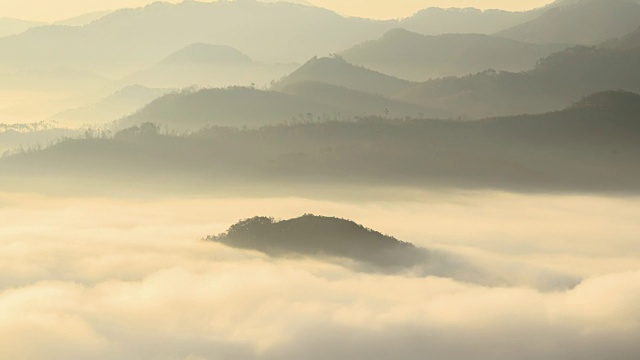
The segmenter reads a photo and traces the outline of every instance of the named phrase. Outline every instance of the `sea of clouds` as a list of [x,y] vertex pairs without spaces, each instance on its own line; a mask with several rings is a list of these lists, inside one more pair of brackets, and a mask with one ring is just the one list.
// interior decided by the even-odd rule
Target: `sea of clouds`
[[[640,203],[634,198],[569,196],[517,195],[495,193],[424,195],[413,199],[381,201],[335,201],[294,198],[231,199],[136,199],[75,198],[0,193],[0,359],[68,360],[85,359],[165,359],[170,360],[233,359],[496,359],[636,359],[640,349]],[[507,285],[490,287],[438,277],[415,276],[411,274],[386,275],[355,271],[339,262],[305,258],[274,259],[260,253],[234,249],[201,240],[204,236],[221,232],[240,219],[262,214],[287,219],[307,213],[344,217],[406,241],[454,255],[510,280]],[[550,290],[539,284],[541,280],[562,283],[569,277],[578,281],[562,290]]]

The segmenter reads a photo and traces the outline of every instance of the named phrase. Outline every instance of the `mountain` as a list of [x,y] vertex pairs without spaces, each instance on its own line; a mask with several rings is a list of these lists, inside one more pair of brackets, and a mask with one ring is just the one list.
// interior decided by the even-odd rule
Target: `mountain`
[[199,43],[190,45],[173,53],[158,63],[148,69],[129,75],[118,83],[123,86],[130,84],[140,84],[151,87],[169,87],[180,88],[192,86],[205,87],[247,86],[258,84],[265,87],[274,80],[282,77],[295,70],[300,65],[294,64],[266,64],[253,61],[250,57],[236,49],[226,46]]
[[215,125],[238,126],[257,126],[295,120],[308,120],[314,119],[318,116],[334,118],[337,113],[335,109],[301,97],[273,91],[266,91],[243,87],[231,87],[229,88],[205,89],[197,91],[184,91],[176,93],[168,94],[152,102],[136,113],[120,121],[118,127],[123,128],[147,122],[152,122],[175,129],[187,129],[196,130],[203,127]]
[[414,15],[399,22],[399,26],[410,31],[426,35],[457,34],[491,34],[526,22],[533,19],[539,15],[540,10],[534,10],[526,12],[511,12],[499,10],[480,10],[472,8],[447,8],[447,9],[431,7],[420,11]]
[[400,78],[412,80],[428,80],[429,78],[465,75],[489,69],[512,71],[522,71],[532,69],[538,60],[562,49],[561,46],[529,44],[493,36],[477,34],[452,34],[433,36],[425,36],[402,29],[395,29],[388,32],[380,39],[361,44],[339,54],[348,62]]
[[256,61],[271,63],[282,63],[301,62],[317,54],[329,53],[381,35],[390,28],[391,23],[362,19],[342,17],[333,12],[319,8],[287,3],[265,3],[249,0],[210,2],[187,1],[177,4],[157,2],[142,8],[116,11],[82,27],[56,26],[46,26],[33,29],[17,36],[0,39],[0,67],[32,67],[64,65],[81,67],[109,75],[129,73],[152,65],[178,49],[197,43],[227,45],[240,50]]
[[113,11],[97,11],[93,12],[87,13],[77,16],[59,21],[57,21],[52,25],[71,26],[84,26],[89,24],[111,13]]
[[404,118],[409,117],[414,118],[427,116],[433,118],[438,118],[444,113],[435,109],[428,109],[409,103],[395,100],[382,96],[319,82],[299,82],[283,87],[280,91],[284,93],[315,101],[328,106],[334,109],[340,114],[346,115],[350,117],[359,117],[375,115]]
[[164,178],[167,184],[199,183],[202,189],[228,191],[233,187],[262,188],[274,191],[330,184],[332,189],[351,185],[361,187],[369,185],[437,189],[491,189],[532,192],[609,192],[640,193],[640,162],[640,95],[621,91],[612,91],[587,96],[564,110],[537,115],[526,115],[471,121],[366,118],[348,122],[301,122],[248,129],[213,127],[185,135],[161,132],[159,127],[149,123],[119,131],[113,135],[66,140],[42,150],[22,153],[0,160],[0,174],[23,180],[28,173],[31,179],[61,178],[68,182],[77,176],[142,183]]
[[55,122],[38,122],[36,123],[28,123],[6,124],[0,123],[0,156],[7,156],[14,151],[18,151],[26,149],[40,149],[49,146],[58,140],[64,137],[71,137],[81,135],[78,131],[66,129],[58,126]]
[[585,47],[579,46],[556,53],[540,61],[534,70],[519,73],[487,71],[463,77],[455,77],[432,80],[420,84],[397,95],[397,99],[417,104],[425,107],[436,108],[449,112],[450,116],[474,119],[495,116],[545,112],[564,108],[576,99],[599,91],[620,89],[640,93],[640,47],[624,50],[619,50],[600,47]]
[[186,65],[209,64],[245,64],[252,63],[253,60],[238,50],[228,46],[223,46],[208,44],[199,43],[192,44],[170,55],[161,62],[161,64],[172,65]]
[[9,18],[0,18],[0,38],[9,36],[21,33],[31,28],[38,26],[44,25],[44,23],[37,22],[17,19]]
[[138,85],[123,88],[94,104],[78,108],[71,109],[58,113],[49,119],[66,126],[101,125],[114,121],[131,114],[145,105],[158,98],[172,91],[171,89],[163,89],[149,88]]
[[622,37],[608,40],[601,44],[600,45],[601,47],[614,49],[622,51],[627,51],[635,49],[640,48],[640,26],[635,31]]
[[637,1],[627,0],[582,0],[576,3],[552,8],[537,18],[497,33],[500,36],[525,42],[545,44],[569,44],[594,45],[609,39],[622,36],[636,29],[640,24],[640,5]]
[[256,250],[272,255],[280,256],[285,255],[325,256],[342,257],[381,267],[410,267],[427,261],[427,252],[409,244],[367,228],[348,220],[332,217],[326,217],[307,214],[301,217],[289,220],[277,221],[272,218],[264,217],[256,217],[241,221],[233,225],[223,234],[207,237],[207,241],[214,241],[233,247]]
[[[513,286],[519,283],[517,274],[508,278],[477,267],[461,256],[449,253],[421,248],[365,227],[353,221],[336,217],[319,216],[306,214],[300,217],[286,220],[278,220],[268,217],[255,217],[239,221],[222,234],[205,238],[206,241],[219,243],[230,247],[258,251],[271,257],[284,258],[293,258],[308,257],[317,260],[328,261],[353,268],[357,271],[392,274],[403,273],[416,276],[439,276],[487,286]],[[561,277],[562,281],[550,284],[544,276],[537,280],[535,286],[545,290],[558,290],[575,287],[580,281],[565,275],[553,274],[556,278]]]
[[155,123],[174,129],[187,129],[196,130],[203,127],[216,125],[235,126],[259,126],[287,122],[348,119],[383,114],[394,117],[417,117],[422,115],[437,116],[437,111],[371,94],[323,83],[301,82],[282,87],[281,91],[267,91],[244,87],[235,87],[197,90],[168,94],[152,102],[136,113],[119,121],[117,125],[120,129],[149,122]]
[[283,78],[272,86],[273,89],[278,90],[290,85],[300,82],[321,82],[348,88],[355,90],[388,96],[395,94],[412,86],[414,83],[377,72],[358,66],[349,63],[342,58],[338,56],[337,57],[313,58],[291,74]]

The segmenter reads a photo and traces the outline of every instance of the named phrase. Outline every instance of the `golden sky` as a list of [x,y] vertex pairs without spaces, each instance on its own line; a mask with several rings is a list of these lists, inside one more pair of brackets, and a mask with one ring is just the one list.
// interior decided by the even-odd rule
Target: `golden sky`
[[[553,0],[306,0],[315,5],[327,8],[345,15],[378,18],[395,18],[409,16],[418,10],[429,6],[446,7],[457,7],[498,8],[512,10],[524,10],[544,5]],[[11,17],[42,21],[53,21],[60,20],[83,14],[88,12],[110,10],[126,7],[140,7],[155,1],[152,0],[0,0],[0,17]],[[183,0],[166,0],[175,3]]]

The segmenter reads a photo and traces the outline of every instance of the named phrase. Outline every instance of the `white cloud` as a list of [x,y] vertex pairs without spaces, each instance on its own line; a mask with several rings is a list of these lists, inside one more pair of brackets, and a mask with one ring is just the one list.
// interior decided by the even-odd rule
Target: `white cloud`
[[[340,203],[299,199],[227,199],[137,200],[69,199],[6,195],[0,195],[0,270],[0,358],[39,359],[230,359],[425,359],[541,359],[635,359],[640,346],[640,259],[629,232],[637,233],[637,202],[621,199],[483,194],[413,203]],[[435,245],[443,249],[469,249],[464,253],[491,271],[506,272],[514,270],[505,264],[536,273],[544,263],[538,255],[531,257],[509,237],[531,231],[523,240],[532,241],[539,230],[540,241],[531,243],[528,251],[552,258],[582,244],[572,255],[576,260],[562,267],[587,278],[572,291],[542,292],[530,287],[485,287],[434,277],[389,276],[355,272],[339,265],[307,259],[271,259],[258,253],[231,249],[196,239],[221,231],[240,218],[261,214],[289,217],[310,211],[351,218],[394,235],[421,238],[427,246],[431,235],[436,237]],[[555,218],[583,221],[585,228],[556,226],[564,239],[561,244],[543,238],[554,231],[540,226]],[[609,249],[608,261],[593,260],[600,248],[598,234],[608,228],[609,240],[620,245],[617,251]],[[500,221],[521,226],[508,226],[499,239],[486,223]],[[596,220],[596,209],[606,209],[609,220]],[[627,258],[627,269],[620,269],[616,259]],[[596,261],[598,270],[579,268]]]

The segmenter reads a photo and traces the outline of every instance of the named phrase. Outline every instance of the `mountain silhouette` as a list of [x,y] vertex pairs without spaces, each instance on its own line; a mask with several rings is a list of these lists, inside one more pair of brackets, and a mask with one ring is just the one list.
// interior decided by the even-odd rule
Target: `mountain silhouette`
[[427,252],[410,244],[367,228],[345,219],[307,214],[301,217],[289,220],[277,221],[272,218],[264,217],[256,217],[238,222],[230,227],[225,233],[215,236],[209,236],[206,240],[218,242],[234,247],[256,250],[275,256],[282,255],[328,256],[341,257],[363,262],[383,268],[390,267],[408,268],[427,261]]
[[431,7],[419,11],[414,15],[399,22],[398,26],[414,32],[426,35],[457,34],[491,34],[524,23],[537,17],[540,13],[539,9],[523,12],[512,12],[500,10],[482,10],[471,8],[441,8]]
[[341,114],[353,117],[359,117],[375,115],[385,116],[394,118],[398,117],[402,118],[406,117],[410,117],[414,118],[427,116],[433,118],[439,117],[442,113],[436,109],[428,109],[409,103],[395,100],[382,96],[319,82],[297,82],[280,89],[281,92],[294,95],[321,103],[331,107]]
[[31,28],[38,26],[44,25],[44,23],[4,17],[0,18],[0,38],[17,34],[22,33]]
[[253,61],[250,57],[236,49],[226,46],[199,43],[189,45],[171,54],[158,63],[147,69],[128,76],[119,82],[123,86],[130,84],[141,84],[151,87],[166,87],[179,88],[195,86],[202,87],[251,86],[251,84],[266,86],[273,81],[282,77],[295,70],[300,65],[294,64],[266,64]]
[[324,83],[302,81],[286,86],[279,91],[268,91],[245,87],[235,87],[176,92],[160,97],[135,113],[119,121],[118,128],[123,128],[148,122],[156,123],[174,129],[186,129],[197,130],[203,127],[215,125],[238,126],[258,126],[293,121],[344,120],[353,118],[379,115],[391,117],[410,117],[414,118],[422,116],[436,117],[442,113],[437,110],[424,108],[410,103],[394,100],[381,96]]
[[0,160],[0,169],[4,175],[38,174],[38,178],[81,174],[98,178],[151,179],[174,177],[203,181],[210,186],[242,183],[252,186],[273,184],[277,189],[286,184],[301,186],[317,184],[343,184],[405,186],[423,188],[498,189],[521,191],[604,192],[639,192],[640,167],[637,160],[640,155],[640,96],[619,90],[587,96],[564,110],[537,115],[526,115],[469,121],[367,118],[348,122],[324,121],[274,125],[251,129],[212,127],[184,135],[162,132],[158,126],[149,123],[121,130],[112,136],[93,136],[83,139],[69,139],[41,150],[29,151]]
[[155,100],[134,114],[120,121],[118,127],[123,128],[147,122],[151,122],[172,128],[197,130],[203,127],[215,125],[240,126],[258,126],[289,121],[293,119],[304,120],[311,114],[311,120],[315,120],[317,116],[335,116],[339,112],[330,106],[326,106],[318,102],[293,95],[272,91],[266,91],[245,87],[232,87],[228,88],[205,89],[193,92],[185,91],[168,94]]
[[[259,251],[273,257],[311,257],[317,260],[331,261],[354,268],[359,271],[390,274],[403,273],[419,276],[439,276],[487,286],[512,286],[518,284],[519,280],[517,275],[509,277],[499,276],[472,264],[465,258],[449,253],[421,248],[365,227],[350,220],[340,218],[306,214],[300,217],[286,220],[278,220],[268,217],[255,217],[239,221],[222,234],[205,238],[206,241],[216,242],[235,248]],[[541,274],[533,281],[533,285],[545,291],[571,288],[579,284],[579,279],[559,274],[552,274],[554,278],[550,279],[548,274]]]
[[254,1],[232,1],[208,2],[186,1],[178,4],[156,2],[142,8],[115,11],[83,27],[55,26],[44,26],[32,29],[20,35],[0,39],[0,68],[17,68],[65,65],[81,67],[90,70],[122,75],[151,66],[177,50],[196,43],[217,44],[229,46],[238,49],[256,61],[270,63],[301,63],[317,54],[326,54],[381,35],[392,26],[386,22],[342,17],[331,11],[319,8],[281,2],[275,3],[265,3]]
[[139,85],[131,85],[117,91],[96,103],[81,107],[67,110],[54,115],[49,119],[65,126],[72,126],[95,125],[101,126],[109,122],[112,122],[135,112],[152,101],[172,91],[171,89],[162,89],[150,88]]
[[299,82],[322,82],[355,90],[382,95],[393,95],[414,85],[414,83],[377,72],[358,66],[349,63],[340,57],[325,58],[320,58],[314,57],[294,72],[283,78],[272,86],[273,89],[278,90]]
[[522,73],[500,72],[491,70],[463,77],[452,77],[427,81],[398,94],[396,98],[423,106],[449,111],[451,117],[478,118],[496,116],[546,112],[561,109],[568,106],[576,99],[596,92],[619,89],[634,92],[640,92],[640,47],[621,50],[602,47],[590,47],[578,46],[551,55],[539,61],[535,69]]
[[510,71],[522,71],[532,69],[538,60],[564,48],[559,46],[529,44],[493,36],[476,34],[451,34],[435,36],[425,36],[402,29],[395,29],[388,32],[380,39],[363,43],[341,53],[342,57],[350,63],[360,65],[379,72],[410,80],[428,80],[429,78],[462,75],[479,72],[488,69],[494,69]]
[[609,39],[622,36],[638,28],[640,16],[640,5],[636,1],[624,0],[581,0],[576,3],[555,7],[549,10],[537,18],[497,33],[500,36],[525,42],[545,44],[567,44],[594,45]]
[[635,49],[640,48],[640,26],[635,31],[619,38],[611,39],[599,45],[605,48],[610,48],[622,51],[627,51]]
[[160,64],[175,65],[218,64],[245,64],[252,63],[253,60],[238,50],[228,46],[224,46],[200,43],[189,45],[170,55],[160,62]]

